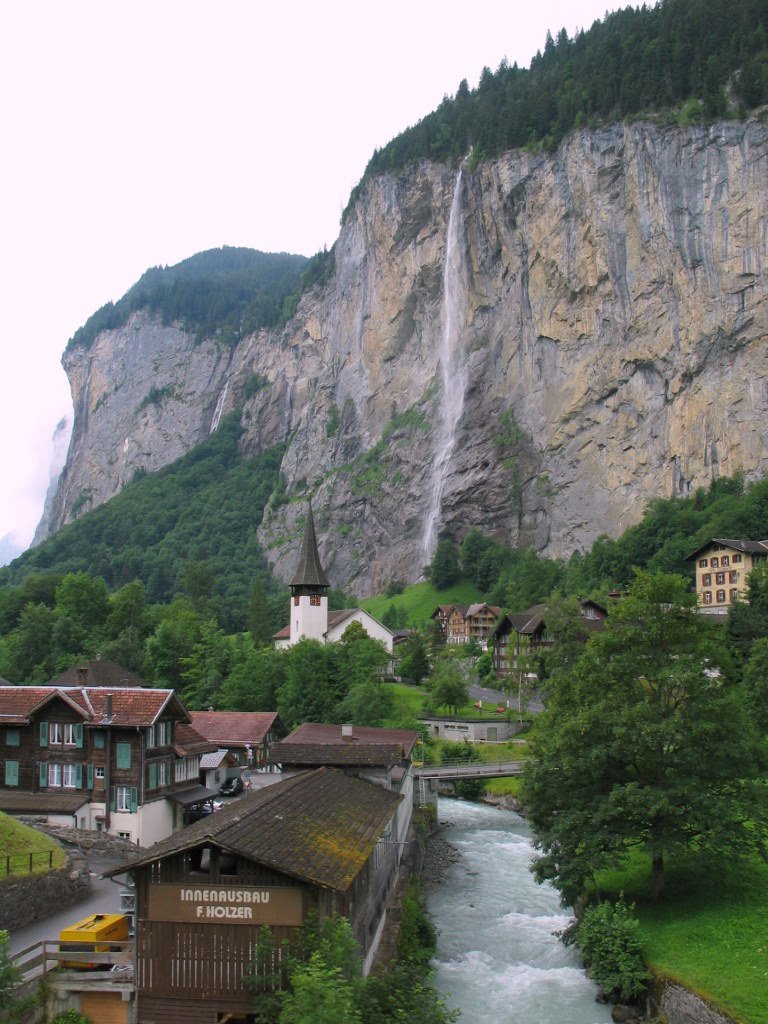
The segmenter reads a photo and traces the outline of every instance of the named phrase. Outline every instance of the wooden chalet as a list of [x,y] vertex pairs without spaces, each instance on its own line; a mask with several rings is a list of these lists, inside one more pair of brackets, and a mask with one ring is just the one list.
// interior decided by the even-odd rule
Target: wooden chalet
[[[511,613],[502,617],[493,634],[492,644],[494,669],[497,675],[502,677],[510,675],[517,657],[525,646],[527,654],[536,655],[552,646],[552,639],[547,630],[547,604],[537,604],[519,613]],[[585,640],[592,632],[603,630],[608,613],[606,608],[589,599],[578,598],[581,614],[581,624]]]
[[194,729],[208,741],[228,752],[240,767],[259,768],[267,761],[271,744],[285,735],[286,731],[276,712],[232,712],[208,710],[190,713],[191,723]]
[[[92,662],[71,671],[47,686],[0,686],[0,811],[44,816],[51,822],[111,832],[144,846],[166,837],[185,823],[185,806],[214,797],[198,783],[200,755],[213,747],[189,728],[189,714],[173,690],[133,686],[134,676],[112,663]],[[110,685],[69,684],[68,680],[89,680],[94,665]]]
[[461,644],[474,640],[485,650],[492,638],[501,613],[501,608],[483,603],[469,604],[439,605],[431,617],[442,627],[445,637],[446,643],[450,645]]
[[270,926],[277,951],[284,940],[294,941],[310,910],[322,917],[336,913],[347,917],[369,970],[384,925],[386,901],[397,874],[396,844],[390,840],[401,796],[377,785],[325,767],[299,774],[247,796],[154,846],[152,850],[106,873],[112,876],[129,871],[136,885],[136,924],[135,961],[137,1024],[214,1024],[221,1021],[247,1021],[258,997],[248,984],[260,928]]

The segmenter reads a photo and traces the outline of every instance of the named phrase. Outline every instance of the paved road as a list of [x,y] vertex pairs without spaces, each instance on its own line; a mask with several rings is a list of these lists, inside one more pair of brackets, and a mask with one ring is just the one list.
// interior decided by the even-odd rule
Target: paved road
[[101,873],[118,864],[124,858],[104,859],[92,858],[89,863],[93,884],[93,892],[91,897],[62,911],[58,912],[43,920],[36,921],[29,925],[10,931],[10,952],[14,953],[24,949],[40,941],[58,938],[59,932],[66,926],[93,914],[100,913],[116,913],[120,911],[120,891],[122,884],[120,880],[100,879]]
[[[472,700],[482,700],[486,702],[496,702],[506,705],[508,700],[513,709],[517,709],[517,699],[516,694],[502,691],[485,688],[475,685],[469,685],[469,694]],[[532,714],[540,714],[544,709],[544,705],[538,695],[534,695],[529,698],[526,706],[528,711]]]

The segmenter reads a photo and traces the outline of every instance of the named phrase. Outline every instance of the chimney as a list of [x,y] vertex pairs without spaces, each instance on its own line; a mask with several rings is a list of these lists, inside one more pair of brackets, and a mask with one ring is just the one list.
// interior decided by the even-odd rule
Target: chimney
[[112,703],[113,701],[113,694],[109,692],[106,696],[106,713],[105,720],[107,723],[111,723],[113,711]]
[[343,724],[341,728],[341,734],[343,739],[348,740],[353,739],[353,724]]
[[88,666],[78,666],[76,670],[77,672],[78,685],[83,686],[88,686]]

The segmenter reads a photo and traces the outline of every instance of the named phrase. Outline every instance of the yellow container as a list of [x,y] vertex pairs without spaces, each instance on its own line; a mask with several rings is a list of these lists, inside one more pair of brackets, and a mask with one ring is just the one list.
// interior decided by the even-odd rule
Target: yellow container
[[[59,938],[61,952],[110,952],[113,948],[112,943],[124,942],[129,939],[128,918],[122,914],[95,914],[61,930]],[[108,965],[96,963],[67,961],[61,960],[61,966],[73,969],[108,969]]]

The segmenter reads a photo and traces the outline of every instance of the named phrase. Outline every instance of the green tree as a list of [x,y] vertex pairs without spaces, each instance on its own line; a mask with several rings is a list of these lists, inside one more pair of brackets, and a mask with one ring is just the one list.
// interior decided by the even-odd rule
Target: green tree
[[419,686],[430,671],[430,660],[426,641],[420,632],[413,631],[404,646],[404,650],[399,663],[399,672],[401,676],[411,681],[414,685]]
[[449,712],[456,713],[468,704],[469,698],[467,684],[465,677],[456,663],[453,659],[442,658],[437,661],[427,681],[427,685],[434,705],[438,708],[447,707]]
[[768,637],[760,637],[753,642],[749,659],[744,670],[743,680],[749,712],[752,719],[764,736],[768,736]]
[[27,1024],[34,1016],[35,1008],[40,1004],[40,997],[37,992],[22,996],[18,994],[18,986],[21,976],[19,971],[12,962],[9,949],[10,941],[8,932],[0,929],[0,1006],[2,1006],[2,1018],[3,1024]]
[[248,599],[247,626],[254,644],[261,646],[271,643],[271,639],[274,632],[268,597],[261,581],[257,579],[252,585]]
[[255,647],[251,644],[245,644],[243,648],[235,651],[232,670],[222,685],[219,694],[219,706],[225,710],[249,712],[254,711],[273,711],[277,706],[277,691],[285,681],[286,658],[284,652],[267,647]]
[[277,689],[277,709],[281,719],[288,729],[292,729],[304,721],[327,722],[332,720],[335,707],[346,694],[346,688],[338,684],[335,672],[333,645],[325,645],[314,639],[302,639],[284,652],[285,662],[285,680]]
[[549,682],[548,706],[533,744],[534,759],[523,783],[524,798],[540,852],[534,868],[538,880],[551,879],[569,904],[579,897],[591,873],[619,863],[632,847],[646,851],[651,861],[653,898],[663,893],[665,859],[693,846],[712,855],[750,852],[762,843],[766,797],[763,781],[765,757],[728,653],[707,616],[699,614],[687,578],[638,572],[631,594],[615,608],[605,631],[592,637],[570,673],[556,673]]
[[461,574],[458,552],[455,545],[449,540],[445,539],[439,541],[436,547],[429,570],[430,580],[438,590],[446,588],[457,582]]

